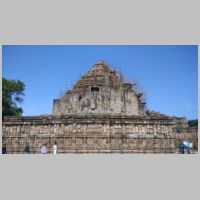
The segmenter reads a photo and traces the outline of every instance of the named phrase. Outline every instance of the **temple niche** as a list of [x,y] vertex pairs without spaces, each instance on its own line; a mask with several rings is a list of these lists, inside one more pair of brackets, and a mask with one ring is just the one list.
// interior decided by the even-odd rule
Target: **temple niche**
[[135,89],[135,83],[125,82],[122,74],[120,74],[114,70],[111,69],[107,63],[103,62],[98,62],[93,65],[91,70],[84,74],[78,82],[59,99],[55,99],[53,102],[53,115],[78,114],[89,114],[93,113],[102,114],[115,114],[134,115],[139,116],[144,114],[145,102],[142,101],[142,93],[137,93]]

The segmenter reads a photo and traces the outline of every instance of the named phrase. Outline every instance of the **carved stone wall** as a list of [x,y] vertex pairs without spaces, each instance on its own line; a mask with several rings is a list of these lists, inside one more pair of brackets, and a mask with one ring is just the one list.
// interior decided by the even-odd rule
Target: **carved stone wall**
[[47,144],[48,151],[52,152],[53,143],[56,141],[58,145],[58,153],[174,153],[176,150],[176,139],[174,131],[174,123],[172,118],[168,117],[152,117],[126,116],[118,115],[120,116],[104,115],[66,115],[64,116],[22,117],[5,117],[3,123],[3,140],[6,144],[8,153],[22,153],[25,143],[29,142],[31,150],[31,153],[40,153],[43,143]]
[[98,87],[99,89],[99,95],[97,99],[92,98],[91,89],[86,92],[84,96],[80,96],[79,94],[66,94],[60,99],[58,99],[54,100],[53,105],[53,115],[60,115],[80,113],[85,114],[91,113],[116,114],[126,113],[128,115],[140,115],[141,113],[139,106],[139,101],[137,96],[134,92],[130,90],[125,92],[123,98],[121,97],[123,93],[124,92],[120,89],[116,89],[110,88],[108,93],[106,90],[105,92],[103,87]]

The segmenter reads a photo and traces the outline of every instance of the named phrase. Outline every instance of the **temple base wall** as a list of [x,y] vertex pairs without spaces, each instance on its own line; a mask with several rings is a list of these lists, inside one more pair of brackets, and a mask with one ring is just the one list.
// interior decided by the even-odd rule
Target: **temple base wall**
[[58,153],[175,153],[177,148],[176,141],[177,141],[176,134],[174,131],[174,126],[173,119],[169,117],[144,117],[130,116],[92,115],[66,115],[63,116],[13,117],[5,117],[3,123],[3,134],[2,138],[7,147],[7,152],[16,154],[23,153],[24,146],[27,141],[30,145],[31,153],[40,153],[43,144],[46,143],[49,154],[52,153],[52,148],[55,141],[57,142],[58,148]]

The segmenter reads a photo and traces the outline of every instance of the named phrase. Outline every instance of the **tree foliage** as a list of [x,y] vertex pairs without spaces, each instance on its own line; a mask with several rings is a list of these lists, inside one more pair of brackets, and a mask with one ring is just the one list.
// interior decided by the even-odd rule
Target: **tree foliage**
[[197,119],[195,120],[189,120],[188,123],[190,127],[198,127],[198,120]]
[[5,116],[19,116],[21,115],[23,111],[22,108],[18,108],[17,105],[17,103],[22,103],[23,101],[22,97],[24,94],[24,92],[25,86],[23,82],[19,80],[8,80],[4,78],[2,78],[2,115]]

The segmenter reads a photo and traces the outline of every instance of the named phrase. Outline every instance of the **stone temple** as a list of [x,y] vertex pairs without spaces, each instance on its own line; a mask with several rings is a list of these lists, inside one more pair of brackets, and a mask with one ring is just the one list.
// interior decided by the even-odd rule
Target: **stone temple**
[[133,84],[124,82],[123,77],[119,75],[116,71],[110,69],[106,63],[102,62],[98,62],[93,66],[91,70],[86,73],[74,86],[72,90],[70,90],[60,99],[54,100],[53,109],[53,115],[78,114],[91,114],[95,113],[102,114],[122,114],[130,116],[131,115],[139,115],[143,114],[142,108],[144,105],[140,98],[142,94],[137,94],[133,88]]
[[53,100],[53,111],[51,115],[16,117],[4,117],[2,130],[3,128],[2,142],[6,143],[8,153],[23,153],[23,148],[27,141],[30,145],[31,153],[40,153],[42,144],[47,143],[48,153],[52,153],[52,148],[55,141],[58,143],[58,153],[176,153],[181,140],[187,139],[194,144],[194,148],[198,150],[198,132],[196,128],[189,128],[186,118],[171,117],[160,113],[147,111],[142,92],[137,92],[137,84],[124,81],[123,75],[113,70],[104,62],[98,62],[92,66],[90,71],[83,75],[79,81],[59,99]]

